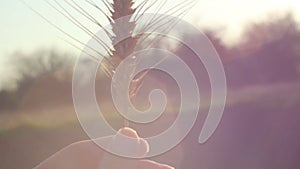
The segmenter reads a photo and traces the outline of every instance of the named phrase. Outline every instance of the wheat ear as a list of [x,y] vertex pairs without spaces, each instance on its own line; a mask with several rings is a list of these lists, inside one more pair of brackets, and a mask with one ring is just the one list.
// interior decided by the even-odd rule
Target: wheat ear
[[[116,68],[122,60],[133,52],[137,44],[141,45],[147,42],[146,46],[151,47],[154,43],[158,43],[161,38],[148,39],[151,34],[145,35],[134,36],[132,31],[136,28],[136,24],[145,13],[153,6],[158,5],[155,9],[153,14],[162,12],[162,7],[166,5],[167,0],[162,0],[158,1],[154,0],[144,0],[134,8],[134,0],[113,0],[112,4],[109,0],[100,0],[110,13],[108,15],[97,3],[92,0],[85,0],[84,2],[90,5],[96,9],[108,19],[108,21],[112,23],[112,27],[113,35],[90,13],[74,0],[65,0],[61,1],[55,0],[52,1],[48,0],[42,0],[78,28],[88,35],[104,48],[108,54],[108,57],[91,46],[86,45],[76,37],[71,35],[61,27],[57,25],[38,11],[33,8],[23,0],[21,0],[26,6],[48,23],[71,39],[75,42],[83,46],[86,46],[89,51],[92,51],[92,54],[86,51],[82,51],[94,60],[99,62],[99,56],[104,58],[100,64],[105,73],[111,78],[114,74]],[[181,18],[193,7],[196,1],[194,0],[183,0],[172,5],[166,10],[164,10],[164,14],[175,16]],[[146,30],[155,30],[163,25],[167,25],[165,32],[167,32],[173,28],[177,21],[176,20],[172,20],[165,22],[163,16],[155,16],[141,26],[141,33]],[[73,12],[79,14],[89,21],[95,24],[105,31],[106,35],[112,40],[114,49],[111,49],[107,42],[103,41],[101,37],[97,37],[89,28],[76,18]],[[120,42],[116,43],[116,39],[120,39],[120,28],[114,25],[114,21],[120,18],[129,15],[134,15],[132,21],[127,20],[127,27],[121,30],[126,32],[124,33],[132,35]],[[129,91],[130,99],[134,99],[140,87],[144,77],[149,71],[146,72],[132,80]],[[81,48],[71,42],[67,42],[79,50]],[[70,7],[74,11],[70,12]],[[154,66],[160,63],[160,61],[154,65]]]
[[[136,46],[137,45],[138,37],[133,36],[133,32],[135,28],[136,24],[135,21],[130,21],[130,17],[127,17],[126,24],[121,29],[120,27],[115,25],[115,23],[111,23],[112,25],[112,30],[114,34],[115,35],[111,38],[113,45],[114,43],[114,48],[111,52],[112,54],[110,58],[110,62],[114,65],[113,67],[105,61],[103,66],[106,71],[110,76],[114,74],[113,73],[115,69],[123,59],[133,53]],[[111,17],[114,21],[126,16],[132,16],[136,10],[133,6],[134,2],[131,0],[114,0],[112,4],[111,5],[113,11],[109,11],[111,12]],[[139,87],[139,83],[132,81],[135,82],[131,84],[129,91],[130,98],[132,101],[136,95],[137,90]],[[131,35],[119,42],[115,41],[121,36],[125,34],[127,35]],[[125,117],[124,119],[124,124],[127,128],[129,126],[129,122]],[[120,88],[124,88],[124,86],[117,86]],[[134,67],[131,68],[134,70]],[[135,65],[131,65],[129,66],[133,66]]]

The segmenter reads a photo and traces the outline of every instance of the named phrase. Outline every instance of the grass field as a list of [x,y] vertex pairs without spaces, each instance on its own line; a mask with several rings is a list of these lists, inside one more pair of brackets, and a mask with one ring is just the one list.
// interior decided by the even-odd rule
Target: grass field
[[[298,132],[300,128],[300,116],[299,111],[300,89],[297,84],[294,85],[282,84],[271,86],[260,86],[245,88],[241,90],[233,92],[229,92],[227,104],[223,119],[218,129],[209,142],[203,145],[199,145],[196,143],[205,115],[200,115],[197,123],[191,132],[181,145],[183,148],[183,152],[179,153],[176,149],[155,158],[156,160],[165,162],[170,164],[170,158],[176,159],[180,157],[182,162],[172,164],[180,168],[197,169],[195,163],[200,163],[203,168],[228,168],[238,166],[245,169],[257,166],[259,168],[288,168],[291,166],[300,166],[300,164],[296,159],[300,154],[300,136]],[[0,137],[0,169],[30,169],[60,149],[74,142],[87,139],[88,138],[80,126],[73,108],[72,104],[66,106],[40,111],[42,109],[33,109],[29,112],[20,112],[12,114],[4,113],[1,114]]]

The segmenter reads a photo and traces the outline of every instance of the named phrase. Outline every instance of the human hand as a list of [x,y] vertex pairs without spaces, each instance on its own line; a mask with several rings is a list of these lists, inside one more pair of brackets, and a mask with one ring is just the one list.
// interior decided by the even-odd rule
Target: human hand
[[[118,169],[122,168],[127,169],[127,168],[134,169],[174,169],[173,167],[148,160],[132,159],[126,158],[111,154],[105,151],[92,141],[88,140],[71,144],[71,145],[61,150],[53,155],[33,169]],[[97,139],[96,141],[106,142],[112,145],[116,148],[120,147],[121,149],[126,148],[126,146],[131,148],[134,147],[133,153],[137,156],[142,158],[146,155],[149,149],[148,143],[143,139],[139,137],[137,133],[133,129],[127,128],[120,129],[116,135]],[[129,137],[134,139],[125,139]]]

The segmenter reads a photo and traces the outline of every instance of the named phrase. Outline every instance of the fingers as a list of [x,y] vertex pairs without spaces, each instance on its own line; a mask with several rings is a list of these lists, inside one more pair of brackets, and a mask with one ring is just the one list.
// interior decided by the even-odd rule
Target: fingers
[[[141,157],[145,156],[149,151],[149,145],[146,140],[143,139],[139,137],[136,131],[130,128],[123,128],[119,130],[116,136],[116,140],[122,138],[122,136],[125,136],[130,137],[136,139],[135,142],[136,140],[135,144],[137,144],[139,149],[139,155],[141,155]],[[137,163],[137,169],[174,169],[174,167],[165,164],[161,164],[153,161],[147,160],[138,160]],[[130,140],[133,141],[135,140]]]
[[167,165],[158,163],[153,161],[147,160],[140,160],[138,163],[137,168],[140,169],[174,169],[174,167]]
[[116,145],[116,148],[120,148],[123,151],[128,151],[128,157],[134,157],[141,158],[145,156],[149,151],[149,145],[147,141],[142,138],[139,137],[136,131],[130,128],[123,128],[119,130],[117,134],[114,138],[113,141],[115,147]]
[[[94,144],[94,142],[89,140],[87,141],[78,142],[67,147],[55,154],[35,168],[38,169],[50,169],[54,168],[61,169],[69,169],[83,168],[90,169],[99,168],[99,164],[101,169],[118,168],[146,169],[173,169],[173,167],[166,165],[160,164],[153,161],[124,158],[120,157],[122,156],[133,157],[141,158],[145,156],[149,150],[149,146],[147,142],[143,139],[138,136],[137,132],[132,129],[128,128],[121,128],[115,136],[109,136],[100,138],[94,141],[103,143],[101,145],[106,145],[113,149],[114,152],[121,156],[117,156],[109,153],[105,153],[98,145]],[[118,167],[111,167],[116,166]]]

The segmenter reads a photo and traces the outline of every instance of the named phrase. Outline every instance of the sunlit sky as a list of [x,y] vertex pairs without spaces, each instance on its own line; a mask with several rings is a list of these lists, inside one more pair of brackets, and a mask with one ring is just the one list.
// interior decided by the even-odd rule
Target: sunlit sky
[[[195,7],[183,18],[202,28],[217,28],[222,27],[220,34],[225,42],[229,44],[235,42],[241,38],[241,33],[244,25],[251,21],[263,21],[272,12],[279,15],[284,11],[290,10],[295,13],[300,21],[300,0],[197,0],[199,1]],[[38,48],[49,48],[54,47],[65,50],[70,50],[79,53],[60,38],[69,39],[47,23],[28,8],[19,0],[2,0],[0,3],[0,20],[1,24],[0,29],[0,59],[15,51],[20,50],[26,52],[33,51]],[[42,1],[32,0],[26,0],[33,8],[40,12],[56,24],[70,32],[84,42],[88,40],[89,36],[84,36],[84,33],[80,32],[76,29],[72,28],[66,21]],[[171,1],[175,4],[174,0]]]

